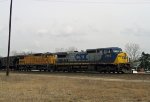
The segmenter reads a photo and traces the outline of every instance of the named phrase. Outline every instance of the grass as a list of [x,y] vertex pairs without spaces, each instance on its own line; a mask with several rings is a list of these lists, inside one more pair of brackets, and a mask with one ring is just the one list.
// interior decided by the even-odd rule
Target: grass
[[[52,75],[46,75],[18,74],[12,74],[8,77],[4,76],[6,75],[2,73],[0,73],[0,102],[150,102],[150,82],[142,82],[122,81],[94,80],[95,77],[90,77],[88,80],[87,76],[72,76],[64,77],[60,75],[60,76],[54,74]],[[74,77],[76,78],[71,78]]]

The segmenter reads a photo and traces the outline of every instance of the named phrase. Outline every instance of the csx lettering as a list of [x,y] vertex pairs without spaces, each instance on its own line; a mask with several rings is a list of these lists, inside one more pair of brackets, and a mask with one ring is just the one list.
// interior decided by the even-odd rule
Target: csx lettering
[[86,56],[88,55],[84,54],[77,54],[75,57],[76,60],[87,60],[87,57]]

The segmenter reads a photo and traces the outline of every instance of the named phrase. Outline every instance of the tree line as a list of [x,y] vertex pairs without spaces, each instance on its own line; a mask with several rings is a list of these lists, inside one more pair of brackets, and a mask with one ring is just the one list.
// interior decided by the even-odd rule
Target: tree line
[[140,51],[140,48],[138,44],[132,43],[127,43],[125,46],[125,50],[127,53],[130,59],[131,66],[135,68],[135,66],[137,70],[143,69],[146,70],[150,70],[150,54],[143,52]]

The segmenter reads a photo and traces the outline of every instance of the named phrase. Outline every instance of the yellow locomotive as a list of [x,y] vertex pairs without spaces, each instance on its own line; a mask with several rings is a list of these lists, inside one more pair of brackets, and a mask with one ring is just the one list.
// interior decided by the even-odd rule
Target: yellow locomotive
[[42,70],[43,69],[47,70],[48,67],[52,67],[56,62],[56,58],[54,54],[46,54],[38,53],[40,54],[35,54],[27,55],[19,59],[18,67],[20,67],[20,69],[32,70],[33,69],[38,70]]

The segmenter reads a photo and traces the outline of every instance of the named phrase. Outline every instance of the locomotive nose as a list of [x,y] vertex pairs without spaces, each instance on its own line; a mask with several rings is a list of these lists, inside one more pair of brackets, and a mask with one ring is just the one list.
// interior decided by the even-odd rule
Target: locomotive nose
[[124,63],[128,63],[128,57],[126,53],[124,52],[120,52],[117,57],[115,61],[115,63],[119,64]]

